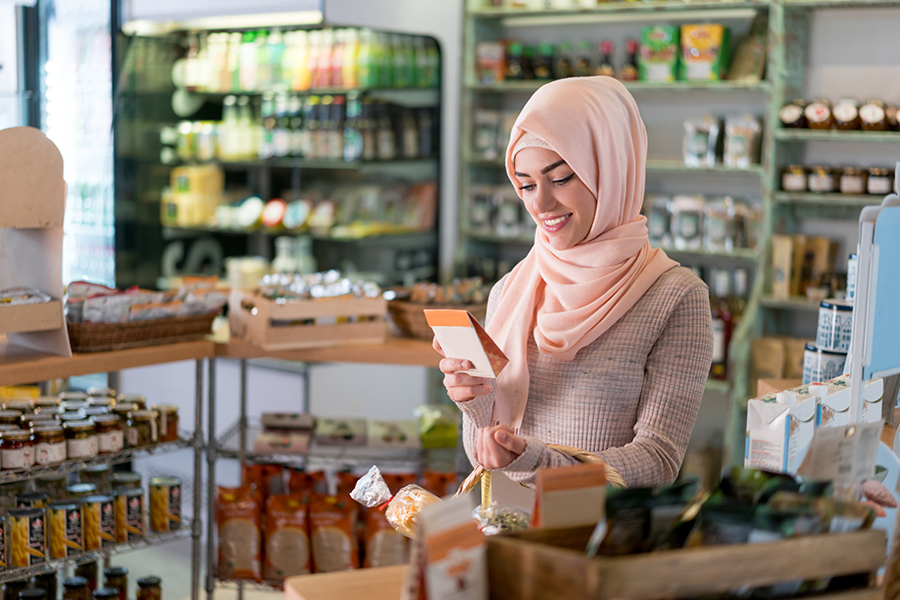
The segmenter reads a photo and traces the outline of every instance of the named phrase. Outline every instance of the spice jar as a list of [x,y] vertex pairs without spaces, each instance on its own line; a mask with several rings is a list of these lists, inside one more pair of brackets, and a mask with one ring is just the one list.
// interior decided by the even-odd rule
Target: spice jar
[[60,408],[60,398],[49,396],[42,396],[34,399],[33,403],[34,411],[37,412],[47,412],[54,414],[58,412]]
[[834,192],[836,188],[834,176],[832,170],[825,166],[815,166],[810,169],[807,181],[807,186],[809,191],[819,193],[827,193]]
[[790,165],[784,168],[782,176],[782,187],[784,191],[799,192],[807,191],[807,176],[806,169],[800,165]]
[[31,467],[34,463],[34,449],[32,432],[29,430],[18,429],[14,431],[5,431],[0,434],[0,467],[4,470],[24,468]]
[[17,398],[9,400],[4,403],[4,410],[11,411],[17,411],[21,414],[33,411],[33,404],[31,398]]
[[0,413],[0,425],[12,425],[18,427],[20,422],[21,417],[23,413],[19,411],[13,410],[2,410]]
[[44,590],[48,599],[57,600],[57,573],[56,569],[33,575],[33,587],[40,590]]
[[3,593],[3,600],[18,600],[19,593],[27,588],[28,584],[27,580],[21,579],[23,580],[14,580],[5,582]]
[[154,576],[147,576],[137,579],[137,585],[138,587],[136,600],[161,600],[161,578]]
[[43,426],[44,425],[56,424],[55,417],[53,414],[45,413],[26,413],[21,416],[20,421],[21,428],[26,429]]
[[122,451],[124,447],[124,434],[119,417],[113,414],[105,414],[94,417],[93,419],[98,439],[98,450],[99,454],[108,454]]
[[837,103],[832,111],[837,129],[842,130],[856,130],[860,129],[861,123],[859,115],[858,103],[852,99],[842,99]]
[[113,566],[104,569],[104,587],[109,588],[118,589],[118,600],[127,600],[127,581],[128,569],[121,566]]
[[127,446],[130,448],[150,446],[158,442],[157,414],[156,411],[144,410],[139,410],[130,413],[130,417],[127,426]]
[[107,465],[93,465],[95,466],[85,467],[79,471],[79,478],[82,483],[86,483],[95,484],[98,494],[109,494],[112,488],[111,479],[111,468]]
[[157,422],[158,434],[160,442],[169,442],[178,440],[178,426],[179,422],[178,407],[174,405],[153,405],[152,409],[158,413]]
[[868,173],[867,188],[867,192],[871,194],[884,195],[892,193],[893,178],[891,176],[891,170],[884,168],[870,168]]
[[779,112],[779,119],[783,127],[793,129],[807,127],[807,120],[804,113],[805,102],[801,99],[796,99],[781,108]]
[[66,495],[68,498],[81,499],[97,494],[97,485],[93,483],[75,483],[77,484],[72,484],[66,487]]
[[142,410],[147,408],[147,401],[145,396],[138,394],[119,394],[116,399],[116,403],[117,405],[121,403],[136,405],[136,410]]
[[92,596],[94,600],[119,600],[119,593],[118,589],[114,588],[99,588],[94,591]]
[[90,420],[79,420],[64,423],[67,452],[68,459],[77,459],[92,458],[98,456],[98,442],[94,423]]
[[824,130],[831,129],[834,124],[834,117],[832,113],[830,102],[826,99],[816,99],[804,108],[804,112],[808,125],[809,129]]
[[88,590],[92,593],[97,589],[98,579],[98,564],[96,560],[91,560],[86,562],[77,564],[74,569],[74,576],[86,579]]
[[839,189],[841,193],[848,194],[862,194],[866,193],[867,171],[854,167],[845,167],[840,177]]
[[112,473],[112,484],[113,488],[121,488],[142,489],[142,485],[141,474],[129,471],[117,471]]
[[861,122],[861,128],[865,131],[884,131],[888,129],[888,124],[886,110],[884,103],[879,100],[870,99],[866,101],[859,111]]
[[89,405],[86,400],[63,400],[60,405],[66,413],[79,413],[86,409]]
[[63,600],[90,600],[90,591],[88,588],[88,583],[86,578],[77,576],[67,578],[63,582]]
[[64,431],[62,426],[55,424],[47,424],[35,428],[33,433],[34,439],[35,464],[44,466],[59,464],[65,461],[67,457],[67,446]]

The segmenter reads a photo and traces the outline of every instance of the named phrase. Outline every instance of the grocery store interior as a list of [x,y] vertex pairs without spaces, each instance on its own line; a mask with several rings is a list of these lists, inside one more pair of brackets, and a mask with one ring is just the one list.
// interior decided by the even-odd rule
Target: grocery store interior
[[[99,567],[127,567],[121,599],[178,600],[215,593],[218,598],[275,598],[297,562],[263,558],[249,575],[229,562],[214,542],[217,489],[244,484],[250,470],[277,493],[293,492],[293,478],[322,468],[329,494],[342,493],[373,464],[416,482],[430,472],[446,494],[472,470],[460,440],[461,419],[445,389],[422,308],[463,308],[483,321],[489,289],[531,251],[537,228],[506,174],[507,145],[518,113],[538,87],[557,78],[603,75],[621,80],[637,102],[648,136],[644,206],[650,243],[699,276],[709,288],[713,336],[712,365],[680,474],[712,486],[728,465],[745,465],[748,399],[844,375],[851,333],[821,336],[822,314],[850,315],[861,211],[895,191],[895,168],[900,158],[900,2],[894,0],[258,0],[0,0],[0,164],[24,153],[33,160],[6,188],[41,198],[61,173],[65,202],[35,210],[49,219],[31,225],[28,198],[0,198],[0,248],[0,291],[33,288],[57,310],[33,318],[57,320],[57,329],[18,327],[0,318],[0,394],[6,400],[76,393],[62,402],[86,403],[109,393],[109,406],[143,398],[157,448],[131,445],[133,412],[111,459],[91,465],[110,492],[110,477],[125,469],[141,474],[145,489],[179,495],[179,520],[133,542],[127,533]],[[284,311],[285,301],[302,284],[307,299],[354,293],[360,308],[346,330],[340,313]],[[5,457],[0,474],[4,512],[20,493],[41,491],[42,472],[6,474]],[[183,319],[153,342],[118,338],[117,326],[162,317]],[[494,496],[528,511],[534,494],[497,474]],[[372,566],[365,531],[352,531],[356,566]],[[58,596],[75,599],[61,583],[80,559],[58,561]],[[304,422],[289,436],[276,416],[290,414]],[[80,468],[66,466],[64,483],[90,482]],[[326,324],[320,332],[286,336],[302,323]],[[892,531],[897,502],[875,521]],[[44,566],[18,565],[10,553],[10,566],[37,576]],[[40,139],[8,129],[22,125],[44,132]]]

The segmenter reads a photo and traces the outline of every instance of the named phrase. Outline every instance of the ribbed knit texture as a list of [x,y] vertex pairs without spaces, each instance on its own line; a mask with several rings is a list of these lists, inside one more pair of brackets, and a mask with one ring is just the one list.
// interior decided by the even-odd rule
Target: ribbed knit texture
[[[580,350],[571,362],[540,354],[532,335],[529,339],[527,355],[530,383],[528,399],[520,432],[527,442],[527,450],[504,470],[511,479],[525,483],[532,482],[536,469],[574,464],[574,459],[546,447],[547,443],[568,445],[593,452],[619,471],[629,487],[652,487],[673,481],[678,474],[700,405],[712,357],[712,328],[707,286],[687,268],[677,267],[665,272],[634,306],[602,336]],[[493,393],[458,405],[464,414],[464,446],[472,464],[476,429],[490,425],[493,405]],[[497,310],[503,279],[491,291],[487,311],[488,322]]]

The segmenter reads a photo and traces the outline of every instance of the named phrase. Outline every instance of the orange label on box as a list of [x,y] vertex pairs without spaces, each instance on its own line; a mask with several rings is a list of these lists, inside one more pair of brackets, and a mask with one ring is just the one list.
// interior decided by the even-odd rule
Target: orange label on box
[[605,466],[599,463],[594,464],[585,464],[562,468],[543,469],[538,472],[538,486],[540,490],[545,492],[601,486],[606,485]]
[[487,333],[478,321],[467,310],[424,310],[427,322],[432,328],[444,353],[449,358],[468,359],[475,367],[464,372],[470,375],[491,378],[497,377],[509,361],[507,357]]

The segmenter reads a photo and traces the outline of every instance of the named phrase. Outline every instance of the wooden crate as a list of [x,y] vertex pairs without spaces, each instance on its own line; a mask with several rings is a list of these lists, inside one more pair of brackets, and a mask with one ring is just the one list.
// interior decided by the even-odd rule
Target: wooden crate
[[0,305],[0,334],[43,331],[59,329],[63,324],[63,314],[62,303],[56,299],[48,302],[34,304]]
[[[387,302],[382,298],[368,298],[344,297],[279,303],[263,298],[251,291],[232,289],[229,299],[229,320],[232,335],[250,342],[267,350],[283,350],[363,344],[381,344],[385,342],[387,333],[385,321]],[[340,322],[332,324],[301,323],[307,321],[342,319],[350,317],[362,317],[368,319],[361,322]],[[273,326],[272,321],[289,322],[294,324]]]
[[[579,528],[553,530],[534,530],[511,536],[489,537],[488,556],[491,600],[586,599],[672,600],[723,593],[748,586],[757,587],[795,580],[874,572],[884,563],[885,533],[879,530],[805,537],[769,543],[719,546],[658,552],[631,556],[589,558],[583,553],[593,528]],[[827,595],[836,599],[875,600],[881,597],[882,591],[874,587]]]

